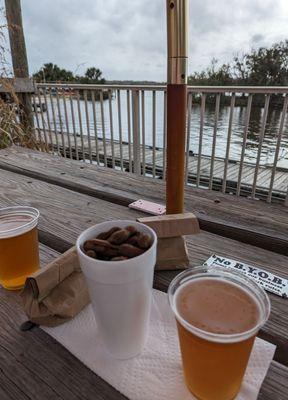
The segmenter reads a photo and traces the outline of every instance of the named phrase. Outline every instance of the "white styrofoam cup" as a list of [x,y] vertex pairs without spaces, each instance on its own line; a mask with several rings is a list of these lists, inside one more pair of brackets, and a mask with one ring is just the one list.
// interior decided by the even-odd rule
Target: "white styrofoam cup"
[[[98,330],[105,346],[111,355],[118,359],[127,359],[135,356],[140,353],[144,346],[147,337],[151,303],[154,268],[156,261],[156,254],[157,238],[155,232],[144,224],[127,220],[115,220],[98,224],[87,229],[78,237],[76,245],[80,264],[86,280]],[[96,237],[99,233],[107,231],[113,227],[123,228],[129,225],[135,226],[137,230],[149,235],[153,241],[151,247],[141,255],[127,260],[119,261],[104,261],[88,257],[82,250],[85,241]]]

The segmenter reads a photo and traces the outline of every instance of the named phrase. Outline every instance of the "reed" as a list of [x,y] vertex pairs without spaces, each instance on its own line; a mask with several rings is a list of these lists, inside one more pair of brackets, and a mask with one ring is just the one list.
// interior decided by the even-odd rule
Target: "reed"
[[[36,139],[35,130],[32,129],[28,132],[25,130],[20,117],[22,109],[19,97],[15,92],[13,87],[12,70],[10,63],[7,61],[9,52],[6,39],[7,25],[2,24],[0,27],[0,86],[3,88],[0,94],[0,149],[2,149],[13,144],[36,149],[42,149],[43,145],[38,143]],[[0,8],[0,15],[2,20],[5,18],[4,10]]]
[[[20,121],[20,117],[21,107],[17,94],[13,90],[13,86],[9,85],[11,86],[4,89],[8,91],[1,95],[0,100],[0,149],[2,149],[13,144],[22,146],[30,148],[39,149],[41,146],[37,142],[34,129],[29,132],[26,131]],[[4,79],[0,77],[0,82],[2,85],[4,81],[6,86],[8,86]]]

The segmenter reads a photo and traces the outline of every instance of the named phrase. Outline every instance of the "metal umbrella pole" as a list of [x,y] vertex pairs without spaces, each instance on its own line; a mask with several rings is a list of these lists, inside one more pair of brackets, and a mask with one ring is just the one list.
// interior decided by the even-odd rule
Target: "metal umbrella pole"
[[167,0],[167,37],[168,53],[167,100],[167,151],[166,202],[167,214],[183,213],[184,208],[185,155],[186,131],[187,91],[188,42],[188,0]]
[[183,213],[184,209],[184,185],[186,130],[187,92],[188,37],[188,0],[167,0],[168,62],[167,97],[167,150],[166,189],[166,205],[167,215],[144,218],[140,218],[139,221],[146,224],[154,229],[158,237],[157,256],[156,269],[186,269],[189,265],[189,259],[184,235],[198,234],[200,231],[198,222],[196,216],[191,213]]

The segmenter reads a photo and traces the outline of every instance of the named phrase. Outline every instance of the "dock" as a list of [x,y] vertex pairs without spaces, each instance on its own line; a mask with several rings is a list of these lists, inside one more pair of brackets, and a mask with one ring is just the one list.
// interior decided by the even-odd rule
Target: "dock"
[[[76,136],[65,133],[45,132],[41,132],[40,140],[56,153],[60,153],[62,156],[74,159],[84,159],[88,162],[94,163],[122,170],[129,172],[133,172],[133,144],[124,141],[120,142],[115,140],[112,142],[109,138],[104,141],[101,137],[96,140],[94,136]],[[214,190],[223,191],[223,181],[225,165],[225,159],[221,158],[215,158],[213,164],[213,170],[211,174],[211,166],[212,162],[211,157],[205,155],[201,155],[199,179],[198,172],[199,155],[189,152],[188,159],[186,163],[186,179],[188,184],[195,185],[205,188],[209,188]],[[240,187],[238,189],[238,182],[240,167],[240,163],[232,160],[228,160],[225,192],[232,193],[237,193],[246,196],[251,195],[254,177],[255,165],[246,163],[243,164]],[[139,150],[141,165],[141,175],[150,176],[160,179],[165,178],[165,151],[161,148],[149,146],[142,146],[140,143]],[[286,198],[288,185],[288,168],[276,168],[273,186],[273,198],[282,200]],[[272,166],[260,165],[257,178],[257,197],[266,198],[269,191],[272,173]]]

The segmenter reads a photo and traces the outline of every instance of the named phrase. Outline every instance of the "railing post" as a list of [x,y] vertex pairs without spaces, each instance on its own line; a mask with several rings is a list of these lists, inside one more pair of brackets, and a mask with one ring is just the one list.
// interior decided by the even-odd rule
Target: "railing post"
[[[29,78],[28,64],[22,20],[20,0],[5,0],[6,15],[8,26],[9,37],[14,75],[17,78]],[[17,94],[20,104],[20,119],[24,126],[28,135],[34,127],[34,124],[30,94],[26,93],[19,93]]]
[[132,93],[132,116],[133,138],[133,172],[138,175],[141,175],[141,169],[140,148],[140,122],[139,101],[139,90],[133,90]]

